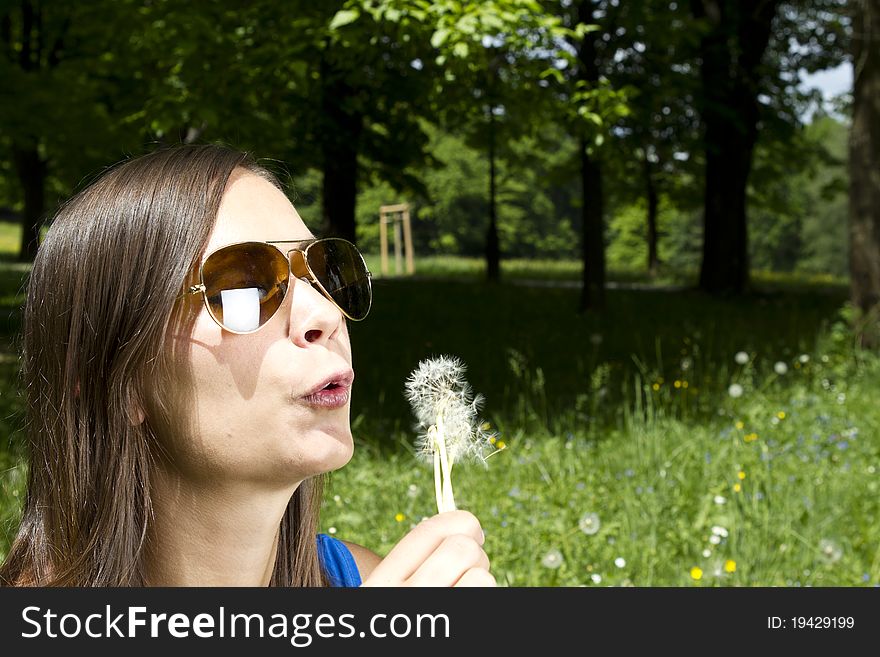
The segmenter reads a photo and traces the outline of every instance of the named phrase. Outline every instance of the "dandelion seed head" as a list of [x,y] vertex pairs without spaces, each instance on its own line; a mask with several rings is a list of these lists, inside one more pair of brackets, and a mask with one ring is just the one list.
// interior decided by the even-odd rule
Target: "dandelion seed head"
[[786,374],[788,371],[788,366],[784,361],[779,361],[774,364],[774,370],[776,374],[781,376]]
[[823,561],[828,564],[834,564],[842,558],[843,551],[835,542],[826,538],[820,539],[819,546],[820,554]]
[[595,573],[591,575],[591,581],[595,584],[600,584],[602,581],[602,576],[599,574]]
[[543,566],[549,569],[558,569],[563,563],[564,559],[561,553],[558,549],[550,549],[543,557],[541,561]]
[[599,531],[601,524],[599,517],[596,513],[591,512],[583,515],[579,521],[579,528],[585,535],[594,535]]
[[417,420],[417,445],[420,456],[427,460],[433,459],[434,449],[434,433],[441,424],[448,457],[453,463],[465,459],[485,460],[485,453],[497,436],[491,429],[491,425],[477,418],[484,401],[482,394],[475,394],[465,377],[466,365],[457,357],[441,355],[421,361],[405,382],[405,395]]
[[626,566],[626,562],[624,558],[622,557],[617,557],[614,561],[614,565],[618,568],[622,569]]
[[729,396],[733,398],[740,398],[743,394],[744,390],[742,385],[734,383],[729,386],[728,391]]
[[749,362],[749,356],[747,352],[743,351],[740,351],[735,354],[734,359],[737,364],[744,365]]

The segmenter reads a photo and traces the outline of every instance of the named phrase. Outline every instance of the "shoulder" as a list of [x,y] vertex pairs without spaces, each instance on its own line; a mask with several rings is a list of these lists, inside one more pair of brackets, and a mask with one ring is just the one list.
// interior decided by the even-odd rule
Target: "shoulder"
[[353,556],[362,580],[366,580],[370,575],[374,569],[382,560],[380,556],[368,548],[355,543],[343,540],[342,543],[346,546]]

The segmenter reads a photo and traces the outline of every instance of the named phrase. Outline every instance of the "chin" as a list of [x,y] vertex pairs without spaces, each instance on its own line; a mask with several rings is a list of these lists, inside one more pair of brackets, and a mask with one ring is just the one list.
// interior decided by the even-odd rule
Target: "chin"
[[349,462],[353,454],[353,438],[350,428],[347,424],[343,427],[331,426],[317,428],[307,434],[299,446],[302,451],[299,455],[301,465],[311,470],[311,474],[320,474],[339,469]]

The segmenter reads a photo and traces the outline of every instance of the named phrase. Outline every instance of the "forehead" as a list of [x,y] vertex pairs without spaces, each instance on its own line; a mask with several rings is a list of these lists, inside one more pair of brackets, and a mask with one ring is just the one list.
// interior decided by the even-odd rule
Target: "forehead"
[[247,171],[239,169],[232,174],[226,187],[206,251],[208,253],[221,246],[236,242],[278,240],[300,240],[314,237],[283,192],[262,177]]

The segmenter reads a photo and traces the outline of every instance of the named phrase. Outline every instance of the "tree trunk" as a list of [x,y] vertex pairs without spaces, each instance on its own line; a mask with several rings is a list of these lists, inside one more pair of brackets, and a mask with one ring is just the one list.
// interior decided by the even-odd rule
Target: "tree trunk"
[[490,104],[489,110],[488,137],[489,173],[489,222],[487,230],[486,247],[487,281],[496,283],[500,281],[500,249],[497,225],[497,211],[496,198],[497,194],[496,183],[496,121],[493,108]]
[[588,145],[585,138],[581,138],[580,145],[581,156],[582,218],[583,282],[579,310],[583,312],[591,309],[600,311],[605,305],[605,264],[604,241],[602,178],[601,168],[588,153]]
[[700,288],[712,294],[742,293],[748,284],[748,262],[746,190],[757,134],[758,112],[758,68],[769,41],[771,26],[779,0],[692,0],[694,17],[708,21],[709,28],[700,41],[702,90],[701,117],[704,127],[705,169],[703,254],[700,275]]
[[849,198],[851,295],[852,302],[861,312],[857,328],[862,346],[880,348],[880,326],[877,321],[880,314],[880,0],[857,0],[854,5],[853,39],[852,43],[854,68],[853,115],[849,146],[850,181]]
[[646,190],[647,210],[647,235],[648,257],[647,264],[648,272],[651,278],[656,277],[659,265],[658,248],[658,237],[657,220],[659,200],[652,165],[646,152],[643,160]]
[[27,262],[34,261],[39,244],[39,233],[43,221],[45,209],[45,183],[47,175],[47,168],[46,163],[39,155],[36,144],[25,147],[13,146],[13,156],[14,164],[24,196],[24,210],[22,214],[22,234],[18,259]]
[[345,72],[335,68],[324,58],[321,63],[323,128],[320,136],[323,168],[322,195],[322,208],[325,236],[341,237],[356,244],[356,220],[355,215],[357,190],[359,141],[363,128],[363,115],[351,109],[346,100],[355,95],[345,76]]
[[[597,158],[589,153],[587,137],[582,128],[580,139],[580,162],[582,190],[582,231],[583,283],[579,308],[580,312],[603,309],[605,304],[605,265],[602,175],[601,166]],[[586,82],[591,88],[599,83],[599,70],[596,40],[600,32],[590,32],[583,38],[578,47],[578,63],[577,72],[578,80]],[[577,19],[579,23],[590,24],[595,22],[594,15],[595,3],[591,0],[582,0],[577,6]]]

